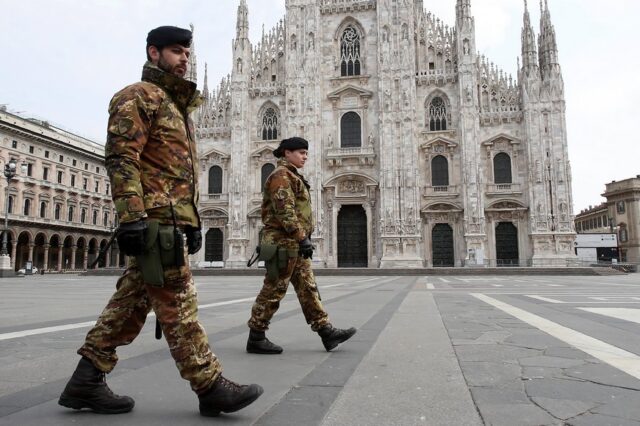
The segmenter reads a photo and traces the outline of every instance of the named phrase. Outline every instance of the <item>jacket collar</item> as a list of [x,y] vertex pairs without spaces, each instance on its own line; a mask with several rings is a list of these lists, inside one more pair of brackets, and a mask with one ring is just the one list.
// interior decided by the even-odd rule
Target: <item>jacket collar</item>
[[299,177],[307,188],[308,189],[310,189],[310,186],[306,179],[302,176],[297,168],[287,160],[284,158],[279,158],[276,165],[285,167],[288,169],[298,177]]
[[196,90],[197,85],[185,79],[168,73],[162,70],[147,60],[143,68],[142,77],[142,81],[150,82],[160,87],[168,93],[181,110],[184,110],[189,112],[196,108],[202,103],[202,99],[198,90]]
[[283,157],[277,160],[277,165],[279,166],[283,166],[287,168],[291,171],[298,175],[299,175],[298,169],[296,167]]

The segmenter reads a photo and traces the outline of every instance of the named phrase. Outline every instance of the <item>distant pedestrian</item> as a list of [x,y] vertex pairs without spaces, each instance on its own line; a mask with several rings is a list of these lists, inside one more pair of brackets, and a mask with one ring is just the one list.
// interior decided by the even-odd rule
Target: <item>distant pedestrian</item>
[[111,372],[118,360],[115,348],[131,343],[140,333],[149,312],[153,309],[168,343],[171,354],[182,377],[190,382],[192,390],[198,395],[200,412],[204,416],[216,416],[221,412],[233,412],[249,405],[262,394],[263,390],[259,385],[239,385],[223,377],[220,361],[210,349],[206,332],[198,321],[197,295],[192,275],[185,257],[183,231],[186,235],[188,253],[192,254],[200,250],[202,243],[200,218],[197,211],[198,165],[193,126],[188,114],[202,102],[195,84],[185,79],[192,38],[191,30],[165,26],[150,31],[147,40],[147,60],[142,73],[142,81],[129,86],[114,95],[109,108],[108,138],[105,148],[105,161],[111,183],[113,200],[119,217],[118,243],[121,250],[132,258],[129,267],[118,281],[115,292],[78,351],[82,358],[59,399],[59,404],[74,409],[88,408],[98,413],[111,414],[128,412],[135,406],[132,397],[115,395],[106,384],[105,373]]
[[308,156],[308,142],[300,136],[282,140],[274,154],[278,159],[278,166],[267,179],[263,188],[262,217],[264,227],[261,233],[260,250],[260,258],[265,261],[267,271],[263,286],[254,303],[248,323],[250,330],[246,348],[247,352],[261,354],[280,354],[283,349],[266,338],[265,333],[287,290],[290,281],[293,285],[306,320],[312,330],[318,333],[327,352],[334,349],[337,345],[352,337],[356,332],[356,328],[342,329],[334,328],[330,322],[327,314],[322,305],[312,269],[311,260],[314,249],[310,239],[313,230],[313,218],[309,185],[297,169],[303,168]]

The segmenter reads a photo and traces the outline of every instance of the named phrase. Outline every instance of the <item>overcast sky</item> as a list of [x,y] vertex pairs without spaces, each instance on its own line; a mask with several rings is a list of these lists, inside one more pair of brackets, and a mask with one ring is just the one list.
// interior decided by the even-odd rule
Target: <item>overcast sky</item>
[[[146,34],[150,29],[160,25],[195,26],[195,52],[197,56],[199,84],[202,85],[205,61],[209,68],[209,88],[213,89],[231,69],[231,40],[235,36],[237,0],[3,0],[0,21],[3,43],[3,64],[0,68],[0,104],[6,104],[10,112],[46,120],[73,132],[102,143],[105,136],[108,102],[115,91],[139,79],[144,56]],[[574,213],[600,202],[605,183],[640,175],[640,140],[637,129],[640,113],[637,106],[640,95],[640,59],[636,21],[640,13],[640,0],[547,0],[555,27],[566,91],[569,152],[573,175]],[[470,0],[476,23],[477,49],[502,69],[516,77],[516,59],[520,54],[520,41],[524,0]],[[250,38],[254,44],[259,41],[263,25],[268,32],[285,14],[284,0],[247,0],[249,8]],[[455,0],[424,0],[424,7],[452,26],[455,22]],[[539,29],[540,6],[538,0],[529,0],[529,9],[536,34]]]

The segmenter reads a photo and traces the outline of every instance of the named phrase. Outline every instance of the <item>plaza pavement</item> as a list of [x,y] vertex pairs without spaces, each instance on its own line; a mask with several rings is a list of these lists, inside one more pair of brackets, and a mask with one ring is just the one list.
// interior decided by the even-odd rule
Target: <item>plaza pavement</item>
[[183,425],[216,424],[253,425],[640,425],[640,274],[604,276],[320,276],[317,281],[332,322],[338,327],[357,326],[358,334],[331,353],[325,352],[318,337],[308,329],[294,294],[287,294],[267,335],[286,349],[280,356],[246,355],[247,320],[252,300],[261,286],[259,277],[233,276],[197,277],[201,320],[229,378],[245,383],[256,382],[265,387],[265,393],[252,405],[239,412],[213,419],[198,416],[196,399],[177,372],[164,341],[155,341],[153,316],[134,343],[119,350],[120,362],[107,381],[115,392],[132,396],[137,401],[133,412],[110,417],[58,407],[57,398],[78,360],[75,351],[113,290],[115,277],[39,276],[0,279],[0,425]]

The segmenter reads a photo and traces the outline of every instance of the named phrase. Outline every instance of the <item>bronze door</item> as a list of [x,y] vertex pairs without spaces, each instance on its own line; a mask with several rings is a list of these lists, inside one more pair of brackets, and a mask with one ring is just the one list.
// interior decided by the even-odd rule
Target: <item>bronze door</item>
[[518,236],[517,227],[510,222],[500,222],[496,228],[495,232],[496,244],[496,260],[497,266],[519,266]]
[[337,237],[338,241],[338,267],[368,267],[368,258],[367,249],[368,245],[367,236],[367,222],[366,213],[361,205],[350,205],[342,207],[338,215],[338,233]]
[[223,234],[221,229],[217,228],[212,228],[206,233],[205,246],[205,261],[223,261]]
[[454,254],[453,231],[451,227],[447,224],[436,224],[432,230],[432,251],[433,267],[454,267]]

